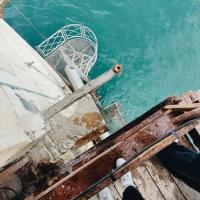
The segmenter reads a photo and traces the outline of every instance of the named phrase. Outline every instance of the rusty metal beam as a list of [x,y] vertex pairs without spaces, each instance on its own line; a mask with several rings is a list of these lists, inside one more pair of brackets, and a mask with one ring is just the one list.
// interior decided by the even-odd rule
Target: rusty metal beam
[[[125,166],[123,166],[119,169],[111,171],[107,171],[107,174],[100,178],[95,181],[97,181],[90,185],[88,185],[86,181],[82,182],[83,179],[87,180],[91,178],[87,176],[93,175],[91,170],[94,166],[97,160],[102,160],[108,154],[116,149],[121,144],[117,144],[112,147],[108,150],[104,152],[93,160],[92,160],[85,165],[79,168],[69,175],[50,187],[45,191],[35,197],[30,199],[38,200],[57,199],[55,198],[64,199],[78,199],[82,197],[89,198],[96,193],[113,182],[113,175],[115,179],[119,178],[124,174],[129,171],[138,166],[143,162],[149,159],[161,150],[169,145],[176,139],[177,139],[174,135],[170,135],[154,145],[135,155],[135,157],[128,161]],[[187,132],[195,127],[195,124],[192,124],[186,128],[179,131],[177,133],[179,137],[183,136]],[[78,186],[83,184],[87,184],[84,186],[88,186],[88,188],[84,187],[86,188],[82,192]],[[74,191],[77,195],[72,196]],[[95,174],[98,171],[94,171]]]
[[[174,116],[172,112],[161,109],[168,104],[173,104],[173,98],[168,98],[168,99],[156,106],[146,113],[123,128],[111,136],[88,151],[84,153],[64,166],[63,166],[61,174],[54,183],[44,190],[42,191],[37,191],[26,199],[43,200],[53,200],[60,199],[58,200],[76,199],[81,194],[89,189],[93,189],[87,194],[87,198],[104,187],[110,184],[112,180],[109,176],[110,172],[115,168],[115,162],[118,157],[123,157],[131,162],[115,173],[116,178],[118,178],[133,167],[141,164],[144,160],[148,159],[154,155],[159,151],[174,141],[174,136],[170,136],[165,138],[169,132],[177,128],[178,126],[173,124],[172,120]],[[194,128],[194,125],[190,125],[185,129],[181,130],[178,134],[182,135],[186,132]],[[156,142],[161,140],[161,143],[151,146]],[[95,183],[100,183],[94,187]],[[150,149],[146,148],[150,146]]]
[[[125,173],[145,161],[149,159],[161,150],[170,144],[176,139],[175,135],[171,134],[171,131],[177,129],[180,125],[173,124],[173,120],[177,115],[173,112],[163,109],[165,105],[174,104],[174,97],[170,97],[153,108],[129,124],[89,150],[70,162],[62,166],[57,177],[54,177],[50,184],[46,188],[37,188],[34,193],[27,197],[26,200],[65,200],[78,199],[81,197],[79,196],[88,198],[99,191],[106,186],[113,182],[113,176],[117,179]],[[180,137],[197,126],[198,122],[193,122],[185,127],[182,127],[177,133]],[[124,157],[127,161],[127,163],[119,169],[115,169],[115,162],[118,157]]]

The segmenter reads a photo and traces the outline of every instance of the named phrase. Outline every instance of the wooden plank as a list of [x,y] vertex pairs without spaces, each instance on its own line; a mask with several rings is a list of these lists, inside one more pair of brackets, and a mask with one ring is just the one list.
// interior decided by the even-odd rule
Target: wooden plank
[[3,184],[8,177],[10,177],[18,170],[23,166],[29,162],[30,160],[30,158],[28,157],[24,157],[22,158],[17,161],[12,163],[7,166],[5,166],[2,168],[0,168],[0,184]]
[[115,200],[122,200],[122,198],[120,197],[122,197],[119,192],[117,187],[113,184],[112,183],[109,187],[113,198]]
[[99,200],[98,196],[96,195],[94,195],[94,196],[88,199],[89,200]]
[[172,175],[171,176],[176,184],[177,184],[178,187],[187,200],[199,200],[200,198],[200,193],[199,193],[193,189],[191,188],[181,181],[177,179]]
[[185,198],[184,196],[174,182],[167,170],[164,168],[156,157],[144,163],[145,167],[152,178],[161,192],[165,199],[174,200],[185,200]]
[[187,104],[183,103],[184,104],[172,105],[168,105],[163,108],[163,109],[167,110],[178,111],[190,111],[199,107],[200,107],[200,103]]
[[150,200],[165,200],[165,199],[162,194],[159,190],[150,176],[144,165],[142,165],[136,169],[132,171],[133,179],[142,195],[145,199]]
[[173,123],[176,123],[174,124],[178,123],[182,123],[186,121],[190,120],[194,118],[200,117],[200,109],[199,107],[189,112],[187,112],[181,115],[176,117],[173,119]]
[[115,181],[114,184],[117,190],[118,191],[120,196],[122,197],[123,195],[124,189],[121,183],[120,179],[119,179]]
[[[122,199],[117,189],[116,190],[116,186],[113,184],[112,183],[109,187],[110,190],[113,198],[113,200],[122,200]],[[98,194],[97,194],[92,197],[88,199],[90,200],[99,200]]]
[[[136,168],[131,171],[134,183],[136,184],[136,186],[141,193],[144,198],[150,200],[162,200],[164,199],[163,196],[158,189],[157,185],[156,185],[151,177],[146,170],[144,165],[141,166]],[[120,196],[123,196],[124,189],[121,183],[120,179],[114,183],[116,187],[120,194]]]

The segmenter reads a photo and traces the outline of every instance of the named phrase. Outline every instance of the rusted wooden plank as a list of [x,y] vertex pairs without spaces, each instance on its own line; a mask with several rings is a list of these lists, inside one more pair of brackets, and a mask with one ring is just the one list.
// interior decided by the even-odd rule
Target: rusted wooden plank
[[[80,192],[87,188],[87,186],[91,186],[93,184],[98,180],[99,180],[110,172],[109,169],[112,170],[111,169],[110,165],[107,170],[107,168],[103,169],[101,166],[107,162],[106,158],[107,154],[106,154],[99,160],[98,158],[94,160],[89,162],[87,166],[85,165],[81,170],[80,168],[67,177],[66,177],[53,186],[48,189],[33,199],[46,199],[44,200],[51,198],[52,200],[58,198],[58,196],[61,200],[68,199],[76,199],[72,197],[81,193]],[[120,178],[123,174],[130,170],[134,167],[138,166],[141,163],[147,160],[154,155],[159,151],[174,141],[175,137],[172,135],[167,138],[161,141],[161,143],[157,144],[149,149],[148,152],[146,151],[139,155],[123,168],[116,172],[115,175],[116,178]],[[110,176],[107,176],[107,178],[96,186],[93,190],[93,191],[88,193],[86,196],[89,197],[111,183],[112,183],[112,180]],[[182,135],[193,127],[194,126],[189,126],[188,130],[180,131],[180,136]],[[103,174],[101,173],[103,172],[105,173],[105,170],[107,174]],[[113,154],[114,158],[117,158],[114,156]],[[90,175],[88,178],[88,174]],[[99,164],[100,168],[98,166]],[[81,179],[79,178],[82,177]]]
[[[128,171],[137,166],[154,155],[159,151],[164,148],[175,140],[175,136],[171,135],[152,146],[146,151],[139,154],[140,151],[144,150],[148,144],[150,144],[166,135],[170,131],[176,127],[172,123],[169,115],[164,115],[166,113],[157,108],[157,112],[149,114],[148,118],[137,120],[136,125],[131,128],[130,124],[123,129],[95,147],[68,164],[67,169],[71,168],[72,173],[65,177],[36,196],[32,196],[32,199],[39,199],[46,200],[50,198],[52,200],[60,198],[60,200],[73,199],[77,198],[79,194],[91,187],[91,186],[104,177],[102,181],[92,187],[90,191],[85,195],[89,197],[111,183],[113,182],[109,174],[115,165],[115,161],[117,157],[123,157],[131,161],[126,166],[115,172],[115,177],[118,178]],[[181,137],[195,126],[193,123],[186,128],[178,132]],[[134,159],[131,158],[135,155]]]
[[111,184],[109,187],[110,190],[113,198],[113,200],[122,200],[122,196],[120,195],[118,190],[114,184]]
[[197,108],[189,112],[187,112],[181,115],[176,117],[173,119],[173,123],[182,123],[186,121],[190,120],[194,118],[200,117],[200,107]]
[[187,200],[196,200],[200,199],[200,193],[196,191],[190,187],[186,185],[186,184],[181,181],[177,179],[172,175],[171,176],[172,178],[177,185],[177,186],[180,190],[181,192]]
[[[144,198],[150,200],[164,200],[163,195],[162,195],[154,181],[148,173],[144,166],[145,165],[142,165],[136,168],[131,171],[132,172],[132,176],[133,180],[136,185],[136,186],[141,193]],[[114,183],[121,196],[123,195],[124,189],[121,183],[120,179],[116,181]]]
[[[83,165],[96,156],[97,156],[101,153],[106,149],[107,149],[111,146],[119,142],[124,141],[131,136],[136,137],[137,140],[141,140],[140,143],[147,143],[151,141],[153,141],[157,138],[161,137],[167,130],[172,130],[175,126],[170,122],[171,118],[171,117],[167,115],[171,113],[167,112],[163,112],[161,108],[165,105],[169,103],[172,103],[174,98],[173,97],[167,99],[158,105],[154,107],[143,115],[124,127],[108,138],[103,141],[102,142],[91,149],[85,154],[80,155],[80,156],[73,160],[69,162],[65,168],[70,168],[68,169],[74,170]],[[156,132],[156,130],[150,130],[154,128],[154,125],[158,125],[163,127],[160,132]],[[138,145],[136,145],[136,149],[142,144]]]
[[191,104],[184,104],[172,105],[168,105],[163,108],[167,110],[178,111],[190,111],[199,107],[200,107],[200,103],[195,103]]

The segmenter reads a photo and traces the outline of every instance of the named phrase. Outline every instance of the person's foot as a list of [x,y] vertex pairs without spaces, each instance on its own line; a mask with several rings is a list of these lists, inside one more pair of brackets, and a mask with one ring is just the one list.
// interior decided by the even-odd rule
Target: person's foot
[[110,189],[107,187],[104,188],[104,189],[99,192],[99,199],[102,200],[113,200],[113,199]]
[[[128,172],[120,178],[121,180],[121,182],[125,190],[128,186],[134,186],[135,188],[135,185],[132,178],[131,172]],[[122,158],[118,158],[116,161],[116,166],[117,168],[124,164],[126,161],[126,160]]]

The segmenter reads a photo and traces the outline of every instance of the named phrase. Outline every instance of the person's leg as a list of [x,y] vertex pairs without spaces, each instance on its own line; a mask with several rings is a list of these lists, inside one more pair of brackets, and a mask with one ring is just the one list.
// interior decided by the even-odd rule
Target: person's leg
[[174,143],[169,146],[160,152],[158,154],[158,158],[159,157],[163,164],[175,177],[180,179],[194,189],[200,192],[200,157],[198,153],[189,149],[182,145],[176,144],[178,143]]
[[[131,172],[129,172],[127,173],[121,177],[121,182],[124,189],[123,196],[123,200],[144,200],[144,199],[136,187],[133,181],[132,177]],[[125,164],[125,160],[122,158],[118,158],[116,162],[116,167],[120,167],[124,162]]]

